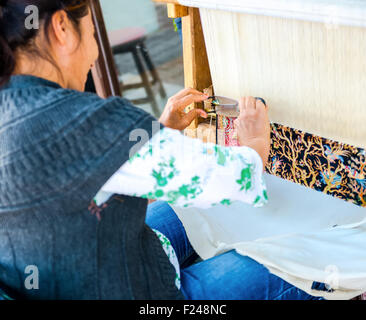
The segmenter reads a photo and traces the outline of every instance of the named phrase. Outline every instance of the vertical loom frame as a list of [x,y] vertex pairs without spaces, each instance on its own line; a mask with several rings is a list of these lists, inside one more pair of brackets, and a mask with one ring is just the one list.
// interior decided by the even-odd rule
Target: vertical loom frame
[[[198,8],[180,6],[177,0],[152,0],[155,2],[167,3],[167,12],[169,18],[182,18],[183,53],[184,67],[184,79],[186,88],[190,87],[202,91],[212,85],[212,81],[207,53],[201,21],[199,10]],[[98,95],[104,98],[120,95],[120,90],[117,72],[105,25],[102,9],[99,0],[91,0],[91,9],[96,31],[96,38],[100,52],[98,60],[92,70],[93,79],[96,89]],[[199,122],[198,118],[190,124],[189,129],[197,129]],[[194,103],[186,109],[188,111],[194,108],[201,108],[202,104]]]
[[99,56],[92,70],[92,74],[97,94],[102,98],[106,98],[110,96],[120,96],[120,89],[116,67],[111,47],[109,41],[101,6],[99,0],[91,0],[91,11],[93,20],[95,27],[96,40],[99,48]]
[[[181,6],[177,0],[153,0],[154,2],[165,3],[167,4],[168,17],[173,19],[176,18],[182,18],[183,53],[185,86],[186,88],[190,87],[202,91],[212,85],[212,81],[208,58],[201,21],[199,10],[198,8]],[[199,119],[195,119],[187,129],[197,129],[199,123]],[[188,111],[194,108],[201,108],[203,104],[195,103],[188,107],[187,110]]]

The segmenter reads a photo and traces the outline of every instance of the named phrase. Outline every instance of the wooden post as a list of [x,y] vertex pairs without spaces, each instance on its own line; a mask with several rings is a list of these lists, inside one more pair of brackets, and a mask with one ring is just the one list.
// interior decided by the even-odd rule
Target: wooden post
[[[200,91],[202,91],[212,85],[212,81],[204,38],[199,9],[190,7],[188,9],[188,15],[182,18],[183,46],[184,69],[185,81],[185,86],[194,88]],[[196,129],[200,121],[197,118],[189,127],[189,129]],[[189,106],[188,110],[195,108],[201,108],[203,104],[196,104]]]
[[96,88],[97,94],[103,98],[106,98],[110,96],[116,96],[120,95],[120,89],[117,72],[114,59],[105,25],[102,11],[99,0],[91,0],[91,10],[96,32],[96,38],[99,48],[99,57],[95,65],[92,69],[93,80]]
[[[167,3],[168,7],[168,11],[171,17],[182,17],[183,50],[184,67],[185,87],[191,87],[196,89],[202,91],[212,85],[212,81],[204,38],[200,16],[199,9],[190,7],[182,7],[177,0],[152,0],[155,2],[160,2]],[[188,130],[196,129],[200,121],[197,119],[189,126]],[[193,108],[201,108],[203,104],[194,104],[189,107],[187,111],[191,110]]]
[[178,18],[183,17],[188,15],[188,7],[183,6],[175,4],[168,3],[167,5],[168,17],[171,18]]

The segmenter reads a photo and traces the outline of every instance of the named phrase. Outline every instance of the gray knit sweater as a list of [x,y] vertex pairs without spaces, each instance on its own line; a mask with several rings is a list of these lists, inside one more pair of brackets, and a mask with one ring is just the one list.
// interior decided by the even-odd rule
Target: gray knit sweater
[[[182,299],[182,294],[175,288],[175,272],[163,250],[157,237],[145,223],[147,200],[117,195],[111,198],[97,216],[93,214],[91,202],[93,197],[120,166],[128,160],[130,148],[137,142],[129,141],[129,133],[136,128],[145,129],[151,135],[153,118],[121,98],[102,99],[95,95],[64,89],[55,83],[31,76],[14,76],[0,92],[0,287],[15,298],[38,299]],[[38,270],[38,288],[29,285],[29,276],[37,276],[34,267]]]

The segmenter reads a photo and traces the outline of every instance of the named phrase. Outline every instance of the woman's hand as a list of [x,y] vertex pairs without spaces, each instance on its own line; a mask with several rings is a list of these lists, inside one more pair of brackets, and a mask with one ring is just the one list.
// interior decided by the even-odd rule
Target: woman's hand
[[194,109],[185,114],[185,108],[195,102],[201,102],[207,99],[208,96],[192,88],[188,88],[181,91],[169,99],[167,104],[159,120],[166,127],[178,130],[182,130],[188,127],[195,118],[200,116],[207,119],[207,113],[201,109]]
[[266,165],[269,157],[270,147],[270,124],[268,114],[268,108],[263,103],[263,102],[252,97],[245,97],[240,100],[240,116],[236,119],[234,123],[237,130],[238,139],[241,146],[246,146],[250,147],[258,152],[262,159],[264,168]]

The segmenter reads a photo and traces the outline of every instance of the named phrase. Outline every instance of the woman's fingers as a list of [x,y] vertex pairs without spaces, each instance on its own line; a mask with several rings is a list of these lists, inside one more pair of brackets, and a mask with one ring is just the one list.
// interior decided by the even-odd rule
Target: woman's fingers
[[207,97],[206,95],[198,94],[189,94],[180,99],[175,101],[173,106],[179,110],[183,110],[186,107],[193,103],[197,102],[201,102],[207,99]]
[[183,122],[184,120],[185,125],[189,125],[194,119],[200,116],[204,118],[207,118],[207,114],[204,110],[196,108],[189,111],[183,118]]
[[239,105],[239,109],[241,114],[243,114],[247,111],[251,110],[255,110],[256,108],[256,99],[253,97],[242,97],[240,100]]
[[244,97],[242,97],[239,102],[239,110],[241,114],[244,113],[244,112],[246,108],[246,101]]
[[261,157],[264,165],[265,166],[268,160],[270,148],[270,122],[269,122],[267,109],[264,102],[252,97],[242,98],[240,105],[240,116],[236,119],[234,123],[237,133],[240,145],[249,147],[257,151]]
[[258,109],[262,109],[266,110],[267,109],[267,105],[263,103],[263,101],[259,99],[256,99],[256,108]]
[[239,106],[240,114],[238,118],[247,118],[250,116],[254,116],[258,111],[256,107],[256,99],[252,97],[244,97],[240,99],[240,100]]
[[259,100],[257,100],[256,103],[256,111],[260,113],[260,114],[264,114],[267,113],[267,109],[268,110],[265,104],[263,104],[263,102]]
[[251,110],[249,109],[255,110],[256,108],[256,102],[257,100],[253,97],[246,97],[245,99],[246,105],[246,109]]
[[206,98],[207,99],[208,97],[209,96],[195,89],[191,88],[187,88],[182,90],[172,97],[172,99],[177,100],[179,100],[189,95],[200,95]]
[[207,99],[208,95],[202,93],[197,90],[190,88],[188,88],[181,91],[177,94],[173,96],[169,99],[167,104],[159,120],[167,127],[179,130],[183,130],[198,116],[206,118],[208,116],[206,112],[200,109],[195,109],[191,111],[186,114],[184,110],[188,106],[196,102],[196,103],[201,102]]

